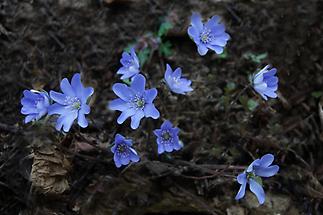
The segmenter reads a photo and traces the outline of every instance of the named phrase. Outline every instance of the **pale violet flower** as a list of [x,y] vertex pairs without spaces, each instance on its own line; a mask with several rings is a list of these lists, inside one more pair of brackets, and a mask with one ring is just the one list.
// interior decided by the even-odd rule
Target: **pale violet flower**
[[24,122],[28,123],[32,121],[36,121],[43,117],[43,116],[47,114],[48,108],[50,104],[50,99],[48,93],[45,91],[28,90],[24,90],[23,94],[24,96],[21,100],[21,104],[23,105],[21,109],[21,113],[25,115],[26,115]]
[[193,90],[190,85],[191,85],[191,81],[186,79],[187,78],[181,78],[182,71],[181,68],[177,68],[173,73],[173,71],[169,65],[167,63],[166,67],[166,71],[164,77],[166,83],[170,90],[175,93],[179,94],[183,94],[183,95],[189,92],[193,91]]
[[255,194],[258,200],[259,204],[263,204],[265,201],[265,193],[262,186],[262,181],[261,177],[270,177],[276,174],[279,170],[279,166],[277,165],[271,165],[275,157],[271,154],[267,154],[258,159],[257,159],[251,163],[247,169],[242,173],[237,176],[237,180],[239,184],[241,184],[240,188],[235,198],[237,200],[238,200],[244,197],[247,184],[249,184],[249,187],[251,191]]
[[60,82],[60,87],[63,93],[59,93],[54,91],[50,91],[50,98],[57,103],[52,104],[48,109],[48,114],[51,115],[56,114],[60,115],[58,118],[55,126],[58,131],[62,129],[62,127],[65,132],[69,131],[75,119],[77,119],[78,125],[84,128],[88,126],[88,122],[85,117],[85,115],[90,113],[90,108],[87,103],[88,98],[93,94],[94,90],[91,86],[86,88],[82,85],[80,74],[76,73],[73,77],[71,83],[65,78]]
[[133,77],[139,73],[140,71],[140,67],[139,60],[135,52],[134,48],[131,48],[130,53],[126,52],[123,52],[120,62],[122,65],[122,66],[117,72],[117,74],[123,75],[121,77],[122,81],[123,79],[127,79]]
[[273,98],[277,98],[277,93],[274,91],[277,91],[278,87],[278,77],[275,76],[277,71],[277,69],[275,68],[271,68],[271,70],[269,65],[267,65],[261,70],[253,76],[252,77],[252,84],[255,91],[261,95],[263,99],[267,100],[269,98],[267,97]]
[[227,42],[230,38],[229,34],[225,32],[225,26],[220,23],[220,16],[214,16],[210,19],[204,24],[202,21],[201,15],[198,13],[193,13],[191,17],[191,25],[188,29],[189,36],[193,39],[196,44],[198,48],[198,53],[202,56],[207,53],[209,49],[214,51],[218,54],[222,53]]
[[139,127],[141,119],[145,117],[150,117],[154,119],[159,118],[160,114],[153,103],[153,102],[157,95],[157,89],[154,88],[150,89],[145,89],[146,80],[144,76],[138,73],[133,79],[131,83],[130,87],[125,84],[117,83],[113,85],[112,90],[119,98],[113,100],[109,103],[108,108],[112,110],[117,110],[122,112],[118,118],[117,121],[118,124],[122,124],[127,118],[131,117],[131,128],[136,129]]

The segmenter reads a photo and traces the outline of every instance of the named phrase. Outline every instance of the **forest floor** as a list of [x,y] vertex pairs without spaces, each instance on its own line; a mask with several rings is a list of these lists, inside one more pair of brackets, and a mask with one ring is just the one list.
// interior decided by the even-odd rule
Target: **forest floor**
[[[261,214],[323,214],[323,111],[321,106],[323,93],[323,2],[316,0],[265,0],[261,1],[241,0],[170,1],[164,0],[38,0],[1,0],[0,5],[0,120],[0,214],[40,215],[63,214],[101,215],[107,214],[156,215],[160,214],[193,215],[226,214],[230,215]],[[59,90],[59,82],[63,77],[71,78],[75,72],[81,72],[85,85],[94,87],[95,92],[91,100],[91,112],[88,116],[89,127],[82,129],[75,125],[67,135],[54,130],[52,120],[31,124],[23,124],[24,115],[20,114],[22,93],[24,89]],[[120,81],[116,72],[120,66],[121,52],[131,44],[137,44],[139,50],[147,50],[148,56],[142,56],[146,61],[141,70],[148,79],[150,87],[157,87],[159,93],[155,103],[161,114],[158,120],[144,119],[137,130],[131,130],[128,119],[122,126],[116,123],[117,113],[107,109],[107,103],[116,97],[111,88],[113,84]],[[186,33],[192,11],[200,12],[205,19],[214,15],[220,15],[231,38],[223,55],[209,53],[203,57],[198,55],[196,46]],[[245,198],[238,202],[234,198],[239,188],[235,178],[249,163],[267,153],[275,154],[275,163],[280,166],[279,174],[263,181],[267,199],[264,205],[260,206],[254,196],[248,190]],[[267,64],[271,64],[278,69],[279,85],[279,98],[265,102],[251,89],[239,94],[249,82],[248,76]],[[184,144],[183,150],[169,154],[157,155],[155,140],[152,129],[159,128],[164,119],[168,119],[181,129],[180,138]],[[110,150],[116,132],[133,139],[142,161],[121,169],[115,167]],[[193,92],[186,96],[170,94],[161,82],[167,62],[172,68],[181,67],[185,76],[192,80]],[[162,44],[155,35],[162,23],[169,23],[173,26],[162,39]]]

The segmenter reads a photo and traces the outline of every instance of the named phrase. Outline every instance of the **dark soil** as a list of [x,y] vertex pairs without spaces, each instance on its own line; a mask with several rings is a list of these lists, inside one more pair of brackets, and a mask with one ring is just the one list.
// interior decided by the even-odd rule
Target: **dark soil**
[[[169,215],[250,214],[323,214],[323,115],[320,119],[319,95],[323,90],[323,2],[319,0],[266,0],[262,1],[232,0],[182,1],[150,0],[116,1],[92,0],[0,0],[0,7],[0,165],[0,214],[42,215],[46,214],[81,214],[90,215],[113,214],[150,215],[165,214]],[[142,69],[150,85],[159,89],[156,105],[162,114],[159,120],[145,119],[137,131],[130,130],[129,121],[121,125],[116,124],[118,113],[110,111],[105,107],[115,96],[110,87],[120,79],[116,74],[122,52],[129,44],[138,41],[145,44],[147,32],[156,32],[165,19],[175,26],[165,37],[172,43],[173,54],[169,57],[164,57],[155,52]],[[20,100],[24,89],[59,89],[59,81],[65,77],[71,78],[75,72],[81,72],[85,85],[94,87],[96,93],[92,96],[89,128],[80,129],[76,124],[66,136],[52,128],[51,120],[44,124],[23,124],[24,116],[20,114]],[[198,11],[206,18],[216,14],[221,16],[231,37],[226,50],[228,55],[222,58],[211,52],[203,57],[198,55],[195,44],[190,40],[186,32],[192,11]],[[267,153],[272,153],[281,169],[278,175],[263,181],[267,197],[265,205],[259,207],[255,198],[248,190],[246,197],[240,202],[233,200],[239,188],[235,178],[251,161]],[[258,102],[259,106],[253,111],[247,110],[238,98],[240,92],[248,82],[248,75],[267,64],[272,64],[278,69],[279,83],[279,98],[265,102],[250,89],[242,95]],[[185,147],[179,152],[158,156],[152,130],[159,127],[164,119],[169,119],[181,129],[180,137]],[[132,138],[142,161],[119,170],[114,165],[110,148],[116,133]],[[184,74],[192,80],[194,92],[187,96],[172,96],[161,82],[166,64],[183,69]],[[258,63],[244,57],[246,53],[268,53],[267,57]],[[236,83],[236,88],[229,92],[225,91],[227,83]]]

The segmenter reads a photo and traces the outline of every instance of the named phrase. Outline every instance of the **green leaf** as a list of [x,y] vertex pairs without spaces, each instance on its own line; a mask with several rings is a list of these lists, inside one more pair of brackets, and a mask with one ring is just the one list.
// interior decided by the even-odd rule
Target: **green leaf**
[[131,49],[131,48],[135,46],[135,43],[131,43],[127,45],[125,49],[124,47],[124,51],[129,53]]
[[321,91],[313,91],[311,94],[312,97],[316,98],[320,98],[323,94],[323,92]]
[[243,55],[244,58],[252,61],[253,62],[258,64],[262,62],[262,60],[263,60],[269,55],[266,52],[261,54],[254,54],[250,52],[248,52],[244,54]]
[[233,82],[228,82],[225,88],[224,87],[225,94],[229,94],[230,93],[236,89],[236,84]]
[[141,50],[140,50],[138,54],[138,56],[141,68],[144,64],[145,64],[149,57],[150,53],[150,49],[149,48],[145,48]]
[[165,42],[160,44],[159,49],[159,53],[164,56],[167,57],[171,56],[173,53],[172,48],[171,50],[172,44],[168,41]]
[[173,28],[173,25],[169,22],[165,21],[167,22],[165,22],[161,24],[157,34],[158,37],[162,37],[166,35],[169,30]]
[[129,79],[124,79],[122,80],[125,84],[130,85],[131,84],[131,80]]
[[250,99],[249,99],[247,103],[248,110],[253,111],[257,108],[259,104],[256,100]]
[[221,59],[223,59],[227,58],[228,54],[226,49],[224,49],[224,51],[219,55],[217,56]]

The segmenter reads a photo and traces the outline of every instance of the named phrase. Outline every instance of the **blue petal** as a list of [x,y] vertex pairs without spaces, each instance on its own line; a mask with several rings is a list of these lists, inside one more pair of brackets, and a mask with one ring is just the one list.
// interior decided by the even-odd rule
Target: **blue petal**
[[48,107],[48,115],[58,114],[63,115],[69,112],[70,111],[66,108],[67,107],[60,104],[56,103],[53,104]]
[[165,152],[164,146],[162,144],[158,144],[158,154],[161,154]]
[[136,92],[140,93],[144,92],[145,88],[146,79],[145,78],[143,75],[140,74],[136,76],[135,77],[132,82],[131,85],[131,89],[132,89]]
[[242,183],[236,196],[235,199],[238,200],[244,197],[246,188],[247,181],[243,182],[245,183]]
[[223,53],[224,48],[220,46],[216,45],[208,45],[207,47],[212,50],[216,52],[218,54],[219,54]]
[[85,114],[89,114],[90,112],[90,107],[86,104],[82,104],[81,109],[79,111],[80,113]]
[[247,182],[247,178],[246,173],[242,173],[237,176],[237,180],[239,184],[243,184]]
[[24,123],[26,124],[33,120],[37,117],[37,114],[30,114],[32,115],[27,115],[25,118]]
[[202,56],[203,56],[208,52],[208,48],[206,47],[207,46],[201,43],[198,45],[198,53]]
[[135,113],[136,115],[137,110],[134,109],[134,108],[130,108],[126,110],[121,113],[117,120],[118,125],[119,124],[122,124],[126,119],[134,115]]
[[120,156],[119,160],[120,158],[120,163],[123,165],[128,165],[130,162],[130,157],[129,159],[130,154],[127,156]]
[[203,24],[201,19],[201,15],[198,13],[196,13],[194,12],[191,17],[191,22],[192,26],[197,28],[198,31],[202,31],[203,29]]
[[23,106],[21,110],[21,113],[25,115],[32,114],[37,114],[38,112],[38,110],[36,108],[28,106]]
[[151,89],[145,90],[145,93],[144,94],[146,103],[152,103],[153,101],[156,97],[158,92],[157,89],[153,88]]
[[67,115],[65,115],[63,125],[63,130],[66,132],[68,132],[70,129],[74,121],[77,117],[78,115],[77,111],[71,111],[71,113]]
[[261,185],[256,182],[255,180],[251,179],[249,179],[249,187],[251,191],[255,194],[258,200],[259,204],[263,204],[265,201],[265,194],[263,189]]
[[165,75],[164,76],[165,80],[169,78],[171,78],[173,70],[172,72],[172,70],[169,64],[166,64],[166,68]]
[[125,139],[125,137],[124,136],[120,134],[116,134],[115,139],[115,143],[120,143],[124,141]]
[[122,99],[122,100],[127,101],[133,96],[133,92],[132,91],[128,86],[124,84],[117,83],[113,85],[112,89],[116,95]]
[[120,158],[117,154],[116,152],[114,155],[114,161],[117,168],[121,167],[122,165],[120,159]]
[[165,120],[161,126],[162,129],[165,130],[171,129],[173,127],[172,123],[168,120],[166,120],[166,122]]
[[260,166],[265,167],[269,167],[267,166],[271,165],[274,160],[274,156],[271,154],[267,154],[263,156],[262,156],[260,160]]
[[88,88],[83,88],[83,90],[82,97],[80,98],[83,103],[86,103],[87,100],[89,96],[90,96],[94,93],[94,89],[91,87],[86,87]]
[[214,16],[210,19],[209,19],[205,25],[207,28],[211,29],[213,27],[217,26],[220,21],[220,17],[218,16]]
[[127,109],[129,109],[129,107],[128,103],[123,100],[119,98],[117,99],[115,99],[109,102],[108,108],[112,110],[125,111]]
[[67,96],[61,93],[56,92],[51,90],[50,93],[50,95],[51,99],[58,103],[62,105],[66,105],[66,102]]
[[195,28],[192,26],[189,27],[187,32],[190,37],[193,38],[199,37],[199,30],[198,32],[197,28]]
[[275,165],[267,167],[254,166],[256,167],[254,167],[255,173],[257,176],[266,177],[270,177],[276,174],[279,170],[279,166]]
[[77,74],[74,74],[71,81],[71,85],[73,89],[73,90],[78,98],[82,98],[83,96],[83,91],[84,87],[82,86],[80,74],[79,73],[75,73]]
[[78,125],[83,128],[87,127],[88,125],[88,121],[86,119],[84,114],[83,113],[79,113],[78,118]]
[[165,151],[168,152],[172,152],[173,150],[173,145],[171,144],[163,144],[164,146]]
[[137,113],[135,115],[131,116],[131,128],[133,129],[137,129],[139,126],[141,120],[145,115],[143,111],[141,110],[139,111],[137,111]]
[[75,97],[75,95],[76,97],[75,92],[67,79],[68,78],[65,78],[61,81],[60,86],[60,87],[63,93],[71,97]]
[[152,117],[154,119],[158,119],[160,115],[159,111],[156,108],[153,104],[146,104],[144,108],[144,115],[147,117]]
[[277,98],[278,96],[276,95],[278,94],[273,91],[269,89],[271,88],[269,88],[263,92],[265,95],[271,98]]
[[130,152],[130,160],[133,162],[137,162],[141,159],[140,158],[135,150],[131,148],[129,148]]
[[172,76],[175,78],[180,78],[182,73],[182,72],[181,68],[177,68],[177,70],[176,68]]

